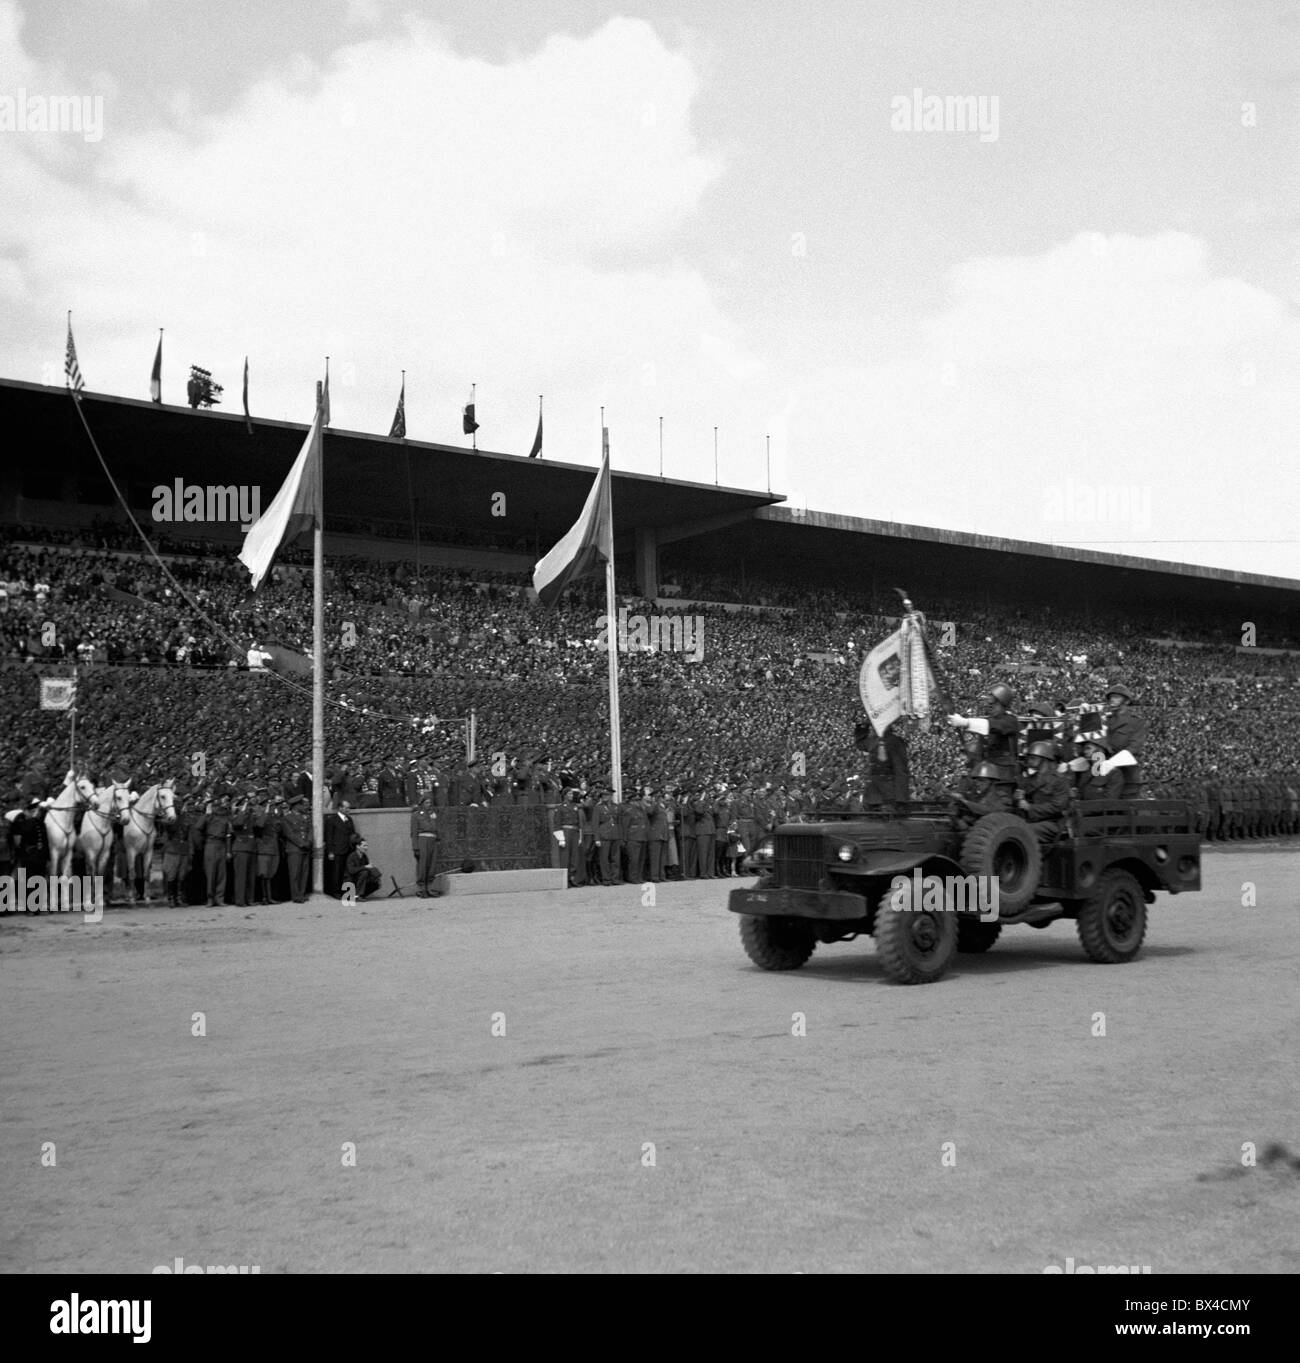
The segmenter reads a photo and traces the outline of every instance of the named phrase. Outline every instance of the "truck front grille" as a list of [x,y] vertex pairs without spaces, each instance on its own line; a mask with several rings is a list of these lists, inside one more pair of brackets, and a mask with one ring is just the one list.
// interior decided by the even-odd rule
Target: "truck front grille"
[[788,888],[820,889],[825,879],[825,839],[822,834],[777,834],[775,864],[778,885]]

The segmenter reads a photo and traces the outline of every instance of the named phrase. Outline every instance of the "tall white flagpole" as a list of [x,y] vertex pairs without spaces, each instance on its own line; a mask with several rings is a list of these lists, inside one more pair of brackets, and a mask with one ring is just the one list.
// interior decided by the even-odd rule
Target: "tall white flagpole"
[[[606,481],[606,495],[609,500],[609,529],[611,552],[606,562],[606,600],[610,727],[611,777],[615,802],[620,804],[623,799],[618,670],[618,637],[614,565],[612,550],[613,541],[611,472]],[[609,462],[609,430],[604,425],[602,408],[602,458],[605,465]]]
[[[324,748],[324,608],[323,585],[323,488],[324,480],[323,457],[324,427],[322,422],[320,433],[319,465],[317,471],[313,542],[313,680],[312,703],[312,833],[313,855],[312,887],[314,893],[324,893],[324,801],[325,797]],[[318,415],[324,402],[322,384],[317,383]]]

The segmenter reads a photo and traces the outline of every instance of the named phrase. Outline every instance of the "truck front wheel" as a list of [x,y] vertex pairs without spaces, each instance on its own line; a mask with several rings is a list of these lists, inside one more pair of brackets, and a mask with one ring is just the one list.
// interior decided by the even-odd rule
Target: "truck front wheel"
[[1144,939],[1147,921],[1147,907],[1142,887],[1132,874],[1119,868],[1111,868],[1100,877],[1095,894],[1080,907],[1077,920],[1078,933],[1085,952],[1094,961],[1100,963],[1124,963],[1136,957]]
[[958,915],[945,909],[927,911],[912,906],[911,884],[903,890],[886,893],[879,903],[873,929],[878,956],[888,977],[895,982],[905,984],[922,984],[938,981],[946,972],[958,947]]
[[777,971],[799,969],[815,951],[816,941],[810,926],[800,919],[760,915],[740,915],[740,934],[745,951],[754,964],[766,970]]

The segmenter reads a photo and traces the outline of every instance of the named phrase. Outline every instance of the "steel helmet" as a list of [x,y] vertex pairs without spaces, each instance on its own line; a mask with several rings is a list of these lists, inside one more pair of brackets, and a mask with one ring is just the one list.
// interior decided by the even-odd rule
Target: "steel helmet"
[[1107,686],[1105,694],[1108,697],[1112,695],[1119,695],[1125,700],[1131,702],[1133,698],[1133,694],[1129,688],[1121,683],[1118,683]]
[[1055,760],[1057,756],[1056,744],[1045,741],[1038,741],[1031,744],[1027,751],[1026,756],[1031,757],[1035,756],[1050,760]]
[[972,774],[975,779],[997,779],[1002,775],[1000,770],[994,763],[983,761],[977,765]]
[[996,683],[985,692],[985,696],[997,701],[1009,710],[1013,707],[1015,698],[1014,693],[1010,687],[1004,683]]

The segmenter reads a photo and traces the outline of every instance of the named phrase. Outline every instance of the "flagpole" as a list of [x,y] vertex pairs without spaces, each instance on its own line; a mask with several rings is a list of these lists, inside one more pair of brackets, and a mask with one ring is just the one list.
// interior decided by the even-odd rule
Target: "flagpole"
[[[609,533],[611,552],[606,561],[606,622],[609,686],[611,777],[615,803],[622,803],[623,795],[618,666],[618,638],[614,564],[612,549],[613,541],[612,500],[609,485],[612,481],[612,472],[606,485],[611,501],[609,509]],[[604,407],[601,411],[602,437],[602,462],[607,465],[609,460],[609,435],[604,423]]]
[[[313,540],[313,680],[312,703],[312,828],[313,862],[312,887],[314,893],[324,893],[324,798],[325,788],[324,765],[324,645],[323,548],[323,459],[324,427],[323,423],[320,430],[319,467],[317,471]],[[320,419],[324,402],[322,384],[317,383],[317,418]]]

